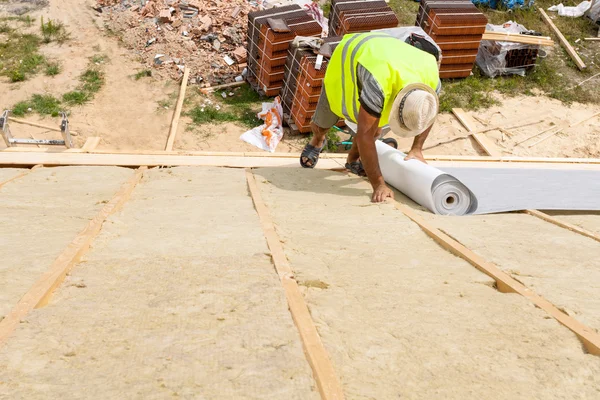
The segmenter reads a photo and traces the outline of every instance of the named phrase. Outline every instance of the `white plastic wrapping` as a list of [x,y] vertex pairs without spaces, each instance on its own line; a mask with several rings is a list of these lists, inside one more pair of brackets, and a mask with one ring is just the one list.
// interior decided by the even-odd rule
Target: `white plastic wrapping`
[[283,113],[280,98],[276,97],[273,103],[262,103],[262,112],[258,113],[256,116],[266,122],[265,123],[246,132],[241,135],[240,139],[265,151],[274,152],[278,144],[281,140],[283,136],[283,129],[282,125]]
[[577,18],[581,17],[590,9],[592,1],[584,1],[575,7],[565,6],[561,3],[557,5],[549,7],[547,11],[557,11],[559,16],[563,16]]
[[[526,65],[511,67],[507,67],[507,57],[510,51],[533,49],[539,49],[538,52],[546,54],[539,50],[540,46],[510,42],[496,41],[498,42],[483,40],[480,45],[476,60],[477,65],[485,75],[492,78],[502,75],[518,75],[525,76],[527,69],[535,65],[535,63]],[[509,33],[519,33],[528,31],[525,27],[512,21],[510,21],[502,25],[498,25],[486,24],[486,31]]]

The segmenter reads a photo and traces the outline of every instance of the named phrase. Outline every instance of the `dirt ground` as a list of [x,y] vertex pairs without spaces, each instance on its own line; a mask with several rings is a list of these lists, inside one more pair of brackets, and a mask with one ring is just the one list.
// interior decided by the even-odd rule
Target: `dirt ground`
[[[571,333],[520,296],[500,293],[493,288],[490,279],[462,260],[447,253],[390,204],[374,205],[369,203],[369,184],[356,178],[328,171],[260,169],[256,173],[264,199],[272,215],[290,263],[305,291],[305,297],[326,347],[342,380],[347,399],[426,399],[430,398],[461,399],[489,398],[532,399],[594,398],[600,396],[600,359],[583,354],[581,345]],[[590,276],[573,275],[568,282],[562,282],[568,272],[590,270],[597,263],[596,242],[581,242],[577,235],[567,231],[561,235],[554,227],[539,226],[539,252],[554,252],[553,246],[565,240],[564,246],[579,244],[564,253],[564,263],[557,265],[554,258],[549,258],[544,279],[549,285],[570,285],[571,303],[581,307],[580,319],[594,322],[600,308],[594,301]],[[485,237],[489,248],[506,251],[505,242],[513,242],[520,222],[503,216],[506,222]],[[529,264],[543,266],[539,254],[520,252],[521,240],[511,245],[523,273]],[[465,226],[464,231],[482,235],[473,218],[447,220]],[[574,265],[567,270],[566,260],[569,256]],[[530,239],[532,234],[527,230],[522,237]],[[556,234],[554,241],[543,240]]]
[[[80,147],[88,136],[98,136],[102,138],[99,149],[132,150],[159,150],[164,148],[178,91],[178,82],[152,77],[136,80],[132,76],[144,68],[135,55],[124,47],[116,36],[104,28],[104,18],[91,8],[93,0],[64,0],[50,2],[49,6],[30,13],[36,19],[42,16],[64,22],[73,39],[62,45],[53,44],[41,46],[41,52],[49,58],[61,60],[64,71],[56,77],[48,77],[42,74],[22,83],[9,83],[6,78],[0,79],[0,107],[6,108],[36,93],[60,94],[75,88],[78,83],[77,79],[93,55],[104,54],[108,59],[103,68],[106,75],[106,84],[89,104],[72,108],[71,129],[81,133],[75,140]],[[529,122],[545,120],[541,123],[511,130],[514,136],[502,138],[501,132],[495,131],[486,133],[506,155],[524,156],[575,157],[600,157],[600,118],[591,119],[575,128],[568,128],[569,124],[584,119],[598,111],[598,106],[577,104],[567,105],[540,95],[500,98],[503,104],[474,114],[491,124],[507,128]],[[190,127],[191,120],[184,116],[180,124],[175,145],[176,150],[243,151],[262,151],[241,141],[239,137],[247,128],[235,123]],[[483,155],[481,149],[470,139],[458,139],[450,144],[436,145],[465,135],[466,131],[452,115],[442,114],[425,146],[428,154]],[[20,137],[59,138],[60,134],[13,123],[13,134]],[[302,151],[307,135],[287,135],[277,148],[278,152],[295,152]],[[516,143],[553,126],[566,126],[563,132],[530,148],[537,138],[517,146]],[[58,126],[59,120],[46,118],[44,123]],[[403,139],[400,147],[408,151],[410,140]],[[38,116],[28,115],[27,120],[40,121]],[[190,85],[188,92],[198,91],[197,85]],[[487,126],[477,123],[481,129]],[[38,29],[35,23],[31,30]]]
[[[49,306],[34,312],[21,324],[9,343],[0,350],[0,397],[13,399],[92,398],[100,391],[103,398],[144,399],[317,399],[318,395],[278,278],[273,269],[261,227],[248,194],[244,170],[199,168],[149,170],[122,211],[108,220],[84,262],[78,265]],[[22,230],[49,235],[43,228],[53,226],[53,219],[45,215],[33,220],[19,213]],[[1,277],[5,286],[12,287],[18,276],[26,276],[25,271],[7,262],[14,275]],[[122,170],[115,168],[97,168],[97,172],[123,183]],[[38,184],[39,194],[53,194],[49,183]],[[13,182],[23,193],[31,192],[25,182]],[[18,298],[6,298],[0,304],[14,305]],[[69,182],[70,175],[56,174],[60,182]],[[89,194],[95,201],[105,198],[98,192]],[[45,171],[35,171],[31,176],[42,178]],[[40,264],[47,268],[50,262],[40,257]],[[88,218],[95,213],[88,209]]]

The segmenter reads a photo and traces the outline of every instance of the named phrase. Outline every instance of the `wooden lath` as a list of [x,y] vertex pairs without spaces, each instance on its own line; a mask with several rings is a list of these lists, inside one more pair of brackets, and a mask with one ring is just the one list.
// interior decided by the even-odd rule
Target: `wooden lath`
[[496,286],[501,293],[517,293],[528,299],[537,307],[545,311],[558,322],[572,331],[580,340],[590,354],[600,356],[600,335],[593,329],[581,323],[572,317],[559,310],[557,307],[522,284],[493,264],[487,261],[424,219],[415,211],[406,205],[396,202],[396,208],[414,222],[429,236],[445,249],[455,255],[467,261],[476,268],[496,281]]
[[268,209],[264,203],[254,175],[250,170],[246,170],[247,181],[250,193],[269,247],[274,265],[283,286],[291,314],[299,332],[307,359],[312,369],[321,396],[323,400],[343,399],[344,395],[341,384],[336,374],[327,352],[322,342],[303,297],[301,293],[283,249],[280,238],[277,234]]

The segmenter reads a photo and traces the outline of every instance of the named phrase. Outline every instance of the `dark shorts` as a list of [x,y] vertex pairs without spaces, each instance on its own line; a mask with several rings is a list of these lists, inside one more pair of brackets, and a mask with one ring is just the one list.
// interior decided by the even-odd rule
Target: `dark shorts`
[[337,115],[332,112],[327,98],[325,88],[323,88],[317,106],[315,113],[312,119],[312,122],[322,129],[329,129],[336,125],[340,119]]

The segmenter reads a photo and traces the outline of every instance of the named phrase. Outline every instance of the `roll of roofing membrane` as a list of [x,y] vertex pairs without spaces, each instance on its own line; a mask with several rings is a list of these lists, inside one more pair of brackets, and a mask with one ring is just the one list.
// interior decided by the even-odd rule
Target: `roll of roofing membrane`
[[404,161],[405,154],[377,140],[376,145],[382,174],[386,182],[400,191],[422,206],[437,214],[448,215],[484,214],[531,209],[547,210],[596,211],[600,210],[600,164],[563,164],[508,162],[503,163],[471,162],[436,163],[440,169],[416,160]]
[[403,193],[414,201],[430,210],[434,213],[444,215],[464,215],[473,213],[477,208],[477,199],[467,187],[454,177],[418,160],[404,160],[405,154],[380,141],[376,141],[378,155],[380,167],[384,180],[389,184]]

